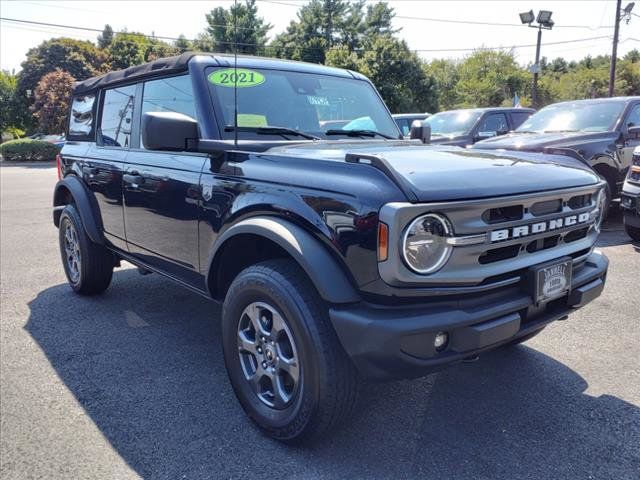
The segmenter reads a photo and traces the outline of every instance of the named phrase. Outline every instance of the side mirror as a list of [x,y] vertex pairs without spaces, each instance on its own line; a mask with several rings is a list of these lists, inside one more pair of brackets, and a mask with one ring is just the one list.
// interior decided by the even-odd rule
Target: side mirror
[[628,127],[627,132],[628,132],[628,136],[632,138],[639,138],[640,136],[640,125],[633,125]]
[[410,130],[410,139],[420,139],[424,144],[430,143],[431,132],[431,128],[429,124],[423,121],[415,120],[412,124]]
[[142,132],[142,141],[145,149],[152,150],[181,151],[185,151],[189,150],[189,141],[198,140],[198,126],[197,121],[186,115],[175,112],[148,112],[143,115],[141,128]]

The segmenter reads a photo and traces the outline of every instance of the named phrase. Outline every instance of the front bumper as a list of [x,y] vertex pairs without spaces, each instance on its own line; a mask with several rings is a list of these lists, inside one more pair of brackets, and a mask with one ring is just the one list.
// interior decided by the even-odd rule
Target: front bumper
[[624,185],[621,197],[621,205],[624,215],[624,221],[625,225],[640,228],[640,185],[631,183],[628,180]]
[[[531,296],[523,286],[514,286],[499,291],[467,298],[447,299],[417,306],[397,307],[382,307],[364,303],[345,307],[337,306],[330,309],[330,318],[342,344],[362,375],[371,379],[388,379],[417,377],[461,361],[531,333],[556,320],[565,318],[573,310],[583,306],[599,296],[604,287],[608,264],[607,258],[599,252],[592,252],[581,266],[574,268],[570,294],[542,305],[535,305]],[[445,349],[437,352],[433,342],[437,332],[447,332],[449,340]]]

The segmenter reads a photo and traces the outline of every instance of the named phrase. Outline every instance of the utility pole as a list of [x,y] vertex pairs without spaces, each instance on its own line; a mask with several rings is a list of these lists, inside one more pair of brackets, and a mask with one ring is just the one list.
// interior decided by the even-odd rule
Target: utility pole
[[538,91],[537,87],[538,83],[538,79],[540,68],[540,55],[542,32],[542,25],[539,25],[538,30],[537,37],[537,41],[535,61],[535,67],[533,75],[532,96],[532,101],[533,107],[537,109],[539,105],[538,102]]
[[621,4],[621,0],[617,0],[615,14],[615,22],[613,42],[612,53],[610,65],[609,79],[609,83],[608,96],[612,97],[614,94],[615,74],[617,57],[617,49],[619,34],[620,16]]
[[624,19],[628,25],[631,19],[631,13],[634,7],[635,3],[631,2],[621,11],[621,0],[617,0],[615,15],[615,22],[613,42],[609,76],[609,83],[608,96],[611,97],[614,95],[615,79],[615,74],[617,59],[617,48],[619,37],[619,33],[620,21]]
[[[534,65],[529,70],[533,73],[532,96],[532,103],[534,108],[539,108],[538,95],[538,78],[541,70],[540,65],[540,56],[542,32],[542,29],[551,30],[554,25],[553,19],[551,21],[552,12],[547,10],[540,10],[536,18],[532,9],[528,12],[524,12],[519,14],[521,22],[531,28],[537,28],[537,39],[535,61]],[[533,25],[534,20],[536,21],[537,25]]]

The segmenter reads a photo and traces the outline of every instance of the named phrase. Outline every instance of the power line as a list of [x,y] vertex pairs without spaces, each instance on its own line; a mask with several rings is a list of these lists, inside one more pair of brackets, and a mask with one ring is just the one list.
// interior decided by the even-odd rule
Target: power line
[[[535,44],[521,44],[523,45],[500,46],[487,47],[487,46],[444,49],[412,49],[416,52],[460,52],[480,50],[500,50],[518,48],[526,48],[535,47]],[[65,25],[19,19],[15,19],[0,17],[0,20],[24,24],[58,28],[65,28],[82,31],[101,32],[103,30],[94,28]],[[543,43],[544,46],[549,46],[589,41],[609,38],[609,36],[598,36],[554,42]],[[113,33],[131,34],[152,39],[159,39],[176,41],[179,38],[156,35],[148,35],[130,32],[115,32]],[[238,42],[238,46],[256,47],[265,49],[286,48],[294,49],[298,47],[278,47],[271,45],[261,45],[254,43],[246,43]],[[216,44],[225,45],[233,45],[235,42],[227,42],[215,41]],[[191,42],[198,41],[195,39],[187,39],[183,39]],[[311,47],[311,49],[323,49],[319,46],[317,47]]]
[[[420,17],[395,15],[394,18],[406,20],[421,21],[445,23],[458,24],[480,25],[487,26],[497,26],[522,27],[522,24],[515,23],[493,22],[469,20],[449,19],[442,18]],[[571,28],[597,30],[603,28],[615,28],[612,26],[603,26],[595,27],[584,25],[555,25],[555,28]],[[276,4],[300,8],[305,5],[300,3],[294,3],[278,0],[257,0],[258,2]]]

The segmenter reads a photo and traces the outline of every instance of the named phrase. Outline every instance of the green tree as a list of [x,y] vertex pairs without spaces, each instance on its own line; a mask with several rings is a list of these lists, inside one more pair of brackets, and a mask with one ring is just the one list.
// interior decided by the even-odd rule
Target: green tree
[[174,45],[180,52],[184,52],[192,49],[193,47],[191,42],[185,38],[185,36],[181,34],[175,42]]
[[255,0],[246,0],[245,2],[232,5],[227,9],[223,7],[217,7],[205,16],[208,23],[206,35],[211,43],[207,50],[214,50],[218,52],[233,52],[236,44],[238,53],[249,54],[258,54],[267,43],[267,35],[272,25],[265,22],[263,18],[258,16],[258,11]]
[[[286,31],[276,37],[272,44],[275,56],[316,63],[325,63],[328,52],[338,47],[345,47],[350,52],[356,52],[361,58],[365,50],[378,36],[390,36],[398,32],[392,26],[394,12],[387,2],[380,2],[366,7],[363,0],[348,2],[344,0],[312,0],[297,11],[297,19],[291,22]],[[331,53],[332,63],[337,59]]]
[[460,106],[469,107],[488,107],[509,104],[516,93],[522,96],[526,83],[527,74],[517,63],[511,52],[484,50],[478,50],[463,60],[459,67],[459,80],[456,86]]
[[22,69],[18,76],[18,92],[23,96],[29,89],[33,92],[41,78],[47,73],[60,69],[67,72],[80,81],[106,71],[108,67],[106,54],[89,41],[81,41],[68,38],[55,38],[46,41],[28,51],[26,60],[22,64]]
[[406,43],[389,35],[383,35],[375,38],[358,63],[358,70],[368,77],[376,86],[391,111],[395,113],[412,112],[432,112],[438,110],[437,88],[435,79],[427,74],[423,68],[423,63],[417,55],[409,49]]
[[112,27],[108,24],[106,24],[101,34],[100,34],[97,39],[99,49],[104,49],[108,48],[113,40],[114,34]]
[[25,97],[19,94],[18,89],[18,77],[6,71],[0,71],[0,133],[9,130],[25,130],[32,124],[32,119],[28,109],[28,105]]
[[179,49],[172,45],[154,38],[150,38],[140,33],[132,32],[122,32],[116,34],[108,50],[111,66],[114,70],[127,68],[131,66],[137,65],[160,58],[171,56],[179,53]]
[[459,65],[456,61],[448,59],[436,59],[425,65],[424,69],[427,75],[433,77],[436,83],[438,94],[438,104],[441,109],[446,110],[453,109],[460,102],[456,88],[459,80]]
[[[276,37],[272,44],[275,56],[314,63],[325,63],[325,51],[335,45],[354,42],[346,38],[344,28],[348,23],[353,31],[353,9],[350,17],[348,13],[350,8],[346,0],[312,0],[297,11],[297,20],[291,21],[286,31]],[[362,9],[363,4],[359,2],[350,7],[354,9]],[[351,37],[356,36],[357,32],[351,32]],[[356,47],[352,43],[351,48]]]
[[34,103],[31,108],[38,122],[39,129],[44,133],[59,134],[65,131],[66,127],[66,122],[69,105],[75,79],[68,73],[57,69],[44,75],[36,87],[34,96],[35,98]]

